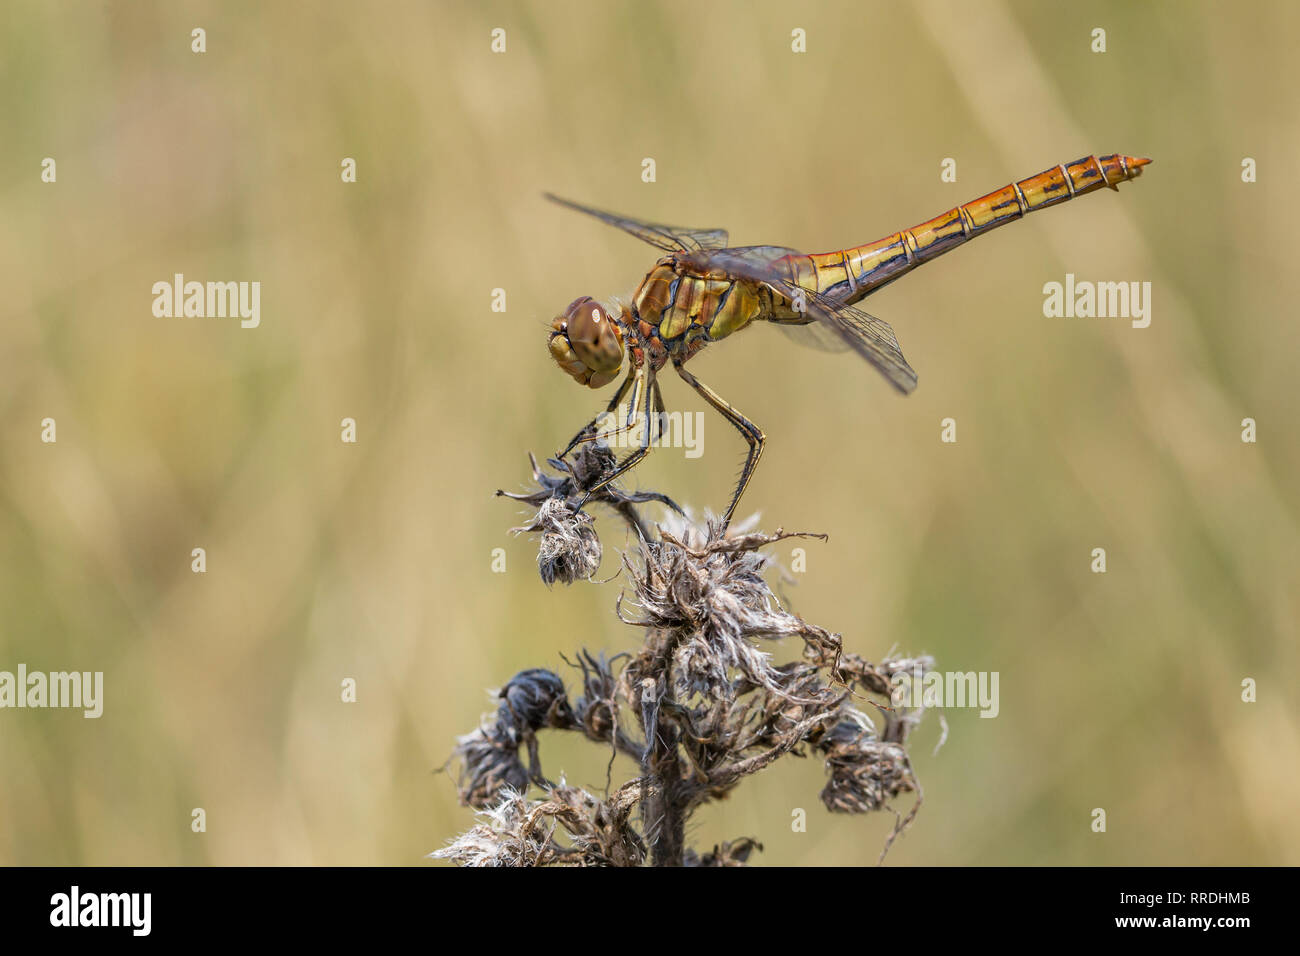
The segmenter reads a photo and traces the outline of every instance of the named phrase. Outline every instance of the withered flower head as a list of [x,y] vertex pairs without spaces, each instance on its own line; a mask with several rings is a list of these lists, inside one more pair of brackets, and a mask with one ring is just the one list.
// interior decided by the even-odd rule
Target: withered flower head
[[[595,658],[585,650],[579,657],[578,663],[583,673],[583,693],[574,704],[576,715],[588,737],[594,740],[608,740],[616,729],[618,703],[616,699],[617,681],[612,671],[611,662],[602,654]],[[617,655],[615,659],[627,655]]]
[[831,777],[820,795],[824,804],[831,812],[862,813],[879,810],[900,794],[917,790],[907,753],[901,744],[879,740],[862,715],[853,712],[854,716],[842,720],[817,744],[824,754]]
[[501,792],[507,789],[522,791],[527,788],[529,781],[528,771],[519,759],[519,744],[495,733],[479,729],[459,738],[452,757],[462,762],[458,782],[459,797],[464,804],[482,809],[498,799]]
[[[807,623],[784,607],[764,579],[771,562],[761,548],[794,535],[749,533],[673,521],[652,529],[640,521],[633,503],[664,498],[649,492],[629,495],[607,486],[589,498],[612,506],[637,534],[623,561],[632,612],[619,618],[644,630],[638,650],[609,658],[584,651],[572,665],[581,672],[581,692],[571,707],[561,678],[546,668],[521,671],[501,689],[493,723],[459,740],[461,798],[484,811],[472,829],[434,855],[466,865],[641,865],[742,866],[759,846],[752,838],[724,842],[703,853],[686,846],[687,822],[698,807],[726,796],[744,780],[787,754],[821,757],[829,774],[820,799],[833,812],[861,813],[890,808],[898,819],[885,850],[915,817],[922,796],[904,745],[922,710],[896,701],[880,705],[879,730],[855,703],[889,698],[896,673],[925,673],[934,663],[929,657],[874,662],[844,651],[841,636]],[[601,559],[591,519],[575,505],[612,462],[609,451],[593,442],[582,445],[571,461],[551,460],[559,476],[543,474],[533,460],[537,491],[513,496],[539,508],[526,530],[540,532],[539,568],[545,581],[590,579]],[[542,776],[540,744],[548,731],[576,731],[609,750],[603,796]],[[799,638],[803,654],[780,664],[771,653],[784,638]],[[615,788],[612,775],[619,754],[636,767],[636,776]],[[911,791],[917,798],[905,818],[892,808],[892,800]]]
[[548,727],[572,727],[575,719],[569,704],[562,680],[554,673],[545,669],[536,668],[522,671],[509,681],[499,692],[500,703],[497,716],[497,726],[511,735],[512,739],[521,740],[526,734]]
[[599,567],[603,550],[594,528],[594,521],[589,514],[572,510],[564,498],[554,497],[546,500],[530,523],[516,530],[520,532],[541,532],[538,554],[538,569],[543,580],[548,586],[558,580],[566,584],[591,577]]
[[699,857],[694,851],[687,850],[685,865],[703,867],[744,867],[753,851],[762,851],[762,844],[751,838],[742,838],[737,840],[724,842],[715,846],[711,851]]
[[639,514],[636,505],[656,501],[681,514],[681,508],[665,495],[653,492],[625,492],[611,483],[591,492],[592,487],[615,468],[615,455],[608,445],[597,441],[583,441],[568,459],[547,459],[558,475],[547,474],[530,454],[535,490],[513,494],[498,489],[497,494],[534,505],[538,510],[525,525],[512,529],[515,534],[540,532],[538,566],[541,577],[548,586],[558,580],[565,584],[590,579],[600,565],[603,550],[591,516],[586,510],[578,511],[578,504],[590,494],[589,508],[592,503],[602,503],[614,509],[641,539],[650,536],[651,530]]

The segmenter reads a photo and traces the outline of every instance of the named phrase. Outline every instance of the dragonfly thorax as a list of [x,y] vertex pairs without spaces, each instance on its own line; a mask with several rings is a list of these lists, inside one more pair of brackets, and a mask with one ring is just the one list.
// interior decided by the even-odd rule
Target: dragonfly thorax
[[621,327],[598,302],[586,296],[578,298],[561,314],[554,318],[548,341],[549,351],[559,367],[580,384],[593,388],[601,388],[616,378],[621,367],[624,353],[624,339]]

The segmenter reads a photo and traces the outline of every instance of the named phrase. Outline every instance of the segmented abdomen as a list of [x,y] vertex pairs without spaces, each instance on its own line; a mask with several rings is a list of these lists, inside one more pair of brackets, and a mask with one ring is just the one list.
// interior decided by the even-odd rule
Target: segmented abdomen
[[977,236],[1038,209],[1054,205],[1107,186],[1112,188],[1137,176],[1149,160],[1115,154],[1101,157],[1090,156],[1053,168],[952,209],[928,221],[871,243],[828,253],[790,257],[798,285],[852,303],[924,263]]

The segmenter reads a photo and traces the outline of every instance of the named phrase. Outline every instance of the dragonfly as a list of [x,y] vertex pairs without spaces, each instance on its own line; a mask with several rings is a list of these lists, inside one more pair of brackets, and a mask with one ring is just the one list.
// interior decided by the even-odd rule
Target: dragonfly
[[[623,230],[666,253],[643,278],[629,301],[614,299],[605,304],[583,295],[553,319],[548,336],[549,352],[560,369],[582,385],[598,390],[616,380],[626,357],[630,368],[605,410],[574,436],[559,458],[564,459],[580,442],[600,440],[619,432],[640,433],[635,449],[592,484],[579,504],[579,511],[595,492],[623,476],[650,453],[652,416],[664,416],[665,408],[657,375],[667,365],[744,436],[749,449],[720,528],[729,524],[764,451],[766,436],[762,429],[684,367],[702,349],[758,322],[771,323],[814,346],[856,352],[902,394],[913,392],[918,380],[889,325],[855,306],[864,297],[957,246],[1028,213],[1137,178],[1151,159],[1114,154],[1064,163],[949,210],[929,220],[870,243],[816,255],[776,246],[730,247],[727,230],[678,227],[644,221],[589,207],[547,193],[545,198]],[[611,433],[600,429],[627,399],[627,417]]]

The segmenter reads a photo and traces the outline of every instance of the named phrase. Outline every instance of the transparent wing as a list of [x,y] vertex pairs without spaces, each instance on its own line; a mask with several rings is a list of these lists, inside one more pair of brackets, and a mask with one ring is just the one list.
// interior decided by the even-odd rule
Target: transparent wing
[[827,324],[856,352],[876,368],[900,393],[909,394],[917,387],[918,377],[902,353],[893,329],[885,322],[857,308],[815,293],[805,293],[808,297],[808,312]]
[[777,323],[807,337],[811,345],[825,344],[836,338],[871,364],[899,391],[905,394],[915,390],[917,375],[903,355],[893,330],[887,323],[855,307],[796,285],[793,280],[793,270],[785,256],[791,251],[772,247],[745,247],[701,253],[691,256],[692,265],[766,285],[782,298],[801,307],[810,322],[803,324]]
[[841,353],[849,350],[851,346],[839,333],[825,323],[812,320],[808,324],[800,325],[785,323],[772,323],[786,337],[800,346],[811,348],[826,352]]
[[[723,273],[729,266],[734,267],[738,261],[743,261],[754,275],[775,273],[777,277],[788,281],[790,276],[789,269],[778,261],[788,256],[801,255],[798,251],[787,247],[769,246],[749,246],[722,250],[720,255],[696,256],[692,260],[707,268],[711,265]],[[843,352],[850,349],[849,343],[837,332],[824,322],[818,322],[815,317],[809,316],[806,324],[773,323],[786,337],[800,345],[830,352]]]
[[544,197],[558,204],[594,217],[623,230],[664,251],[692,253],[726,248],[729,233],[722,229],[699,229],[671,226],[646,222],[595,209],[546,193]]

